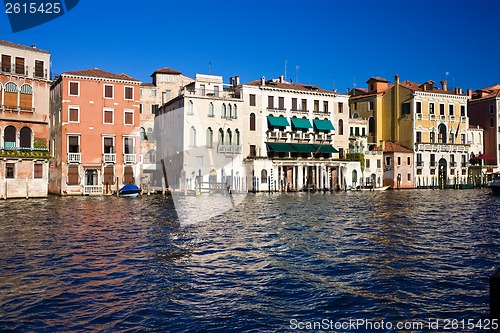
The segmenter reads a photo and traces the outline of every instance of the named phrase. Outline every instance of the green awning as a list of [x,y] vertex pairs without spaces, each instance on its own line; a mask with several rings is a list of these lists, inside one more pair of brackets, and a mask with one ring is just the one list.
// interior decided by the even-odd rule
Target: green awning
[[313,144],[313,147],[314,145],[317,151],[319,148],[319,153],[338,153],[339,151],[332,146],[327,144],[321,145],[317,144]]
[[313,122],[316,129],[320,131],[329,131],[334,130],[334,127],[330,120],[327,120],[323,119],[323,120],[318,119],[314,119]]
[[290,145],[298,151],[296,152],[303,153],[316,153],[317,149],[313,144],[292,144]]
[[287,118],[283,117],[281,117],[267,116],[268,121],[270,126],[279,127],[283,127],[290,126],[289,122],[288,122]]
[[288,143],[282,143],[268,142],[266,143],[269,150],[271,150],[275,152],[296,152],[295,148],[290,144]]
[[295,128],[304,129],[308,129],[313,127],[308,119],[298,118],[291,118],[292,124]]

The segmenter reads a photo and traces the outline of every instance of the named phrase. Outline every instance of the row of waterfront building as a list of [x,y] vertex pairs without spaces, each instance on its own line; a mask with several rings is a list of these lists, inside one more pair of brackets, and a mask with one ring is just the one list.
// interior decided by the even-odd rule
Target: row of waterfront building
[[43,197],[50,193],[62,195],[113,194],[124,184],[134,183],[148,190],[170,187],[174,190],[205,192],[229,189],[236,191],[297,191],[307,189],[344,189],[365,184],[398,188],[433,187],[461,187],[472,184],[498,168],[500,146],[500,85],[464,92],[460,88],[448,89],[446,81],[418,83],[400,79],[396,74],[392,83],[384,78],[372,77],[367,82],[367,88],[356,88],[344,94],[315,86],[289,82],[283,77],[267,80],[263,78],[242,84],[238,75],[225,84],[221,76],[198,74],[192,79],[175,70],[164,68],[153,71],[151,83],[144,83],[125,74],[117,74],[98,69],[67,71],[53,78],[50,72],[50,52],[0,40],[0,197]]

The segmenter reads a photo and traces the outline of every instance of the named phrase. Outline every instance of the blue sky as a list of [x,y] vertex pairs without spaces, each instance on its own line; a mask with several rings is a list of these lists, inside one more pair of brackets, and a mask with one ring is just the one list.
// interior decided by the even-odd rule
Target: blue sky
[[380,76],[392,80],[396,73],[404,80],[423,82],[431,79],[438,82],[448,76],[448,86],[476,89],[500,83],[500,67],[498,63],[500,47],[500,0],[445,0],[315,1],[282,0],[226,1],[161,1],[145,0],[141,1],[81,0],[75,8],[61,17],[42,25],[22,32],[12,33],[6,14],[0,12],[0,38],[25,45],[35,44],[40,48],[52,52],[52,73],[96,67],[118,73],[126,73],[145,82],[150,82],[150,74],[156,69],[167,66],[192,77],[197,73],[222,75],[227,83],[230,76],[239,75],[244,83],[261,77],[272,78],[284,74],[287,60],[287,79],[345,92],[355,84],[359,87],[366,87],[366,80],[372,76]]

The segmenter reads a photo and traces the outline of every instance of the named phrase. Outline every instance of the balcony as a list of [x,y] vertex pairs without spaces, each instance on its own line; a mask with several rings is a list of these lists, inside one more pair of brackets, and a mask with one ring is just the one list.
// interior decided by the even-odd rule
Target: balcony
[[116,163],[116,154],[112,153],[106,153],[104,154],[103,155],[103,162],[106,163]]
[[103,193],[103,186],[101,185],[84,185],[83,192],[84,195],[102,195]]
[[211,98],[232,99],[239,99],[241,98],[239,92],[229,91],[224,90],[224,91],[215,90],[199,89],[185,89],[183,90],[182,95],[186,96],[190,95],[191,96],[206,96]]
[[435,169],[437,166],[437,162],[435,161],[430,161],[430,165],[431,169]]
[[462,162],[461,165],[462,168],[467,168],[468,167],[468,163],[466,162]]
[[136,163],[136,155],[134,154],[124,154],[124,163]]
[[435,152],[440,153],[438,152],[459,153],[467,153],[469,150],[470,145],[458,144],[453,144],[433,143],[418,143],[414,146],[416,146],[416,151],[426,151]]
[[218,145],[217,148],[217,152],[221,154],[241,154],[242,150],[242,146],[240,145]]
[[416,165],[418,169],[422,169],[424,166],[424,162],[422,161],[418,161],[417,160]]
[[450,168],[456,168],[457,164],[456,162],[452,161],[453,162],[449,162],[450,166]]
[[81,153],[68,153],[67,160],[68,163],[81,163]]
[[4,147],[0,147],[0,157],[11,158],[26,158],[43,159],[47,159],[51,157],[51,153],[45,148],[35,148],[15,147],[12,145],[6,145],[10,142],[6,142]]
[[296,114],[307,115],[309,114],[309,111],[308,110],[296,109],[292,109],[290,110],[292,114]]
[[430,114],[430,120],[436,120],[436,115],[434,114]]
[[444,115],[440,115],[440,120],[444,121],[445,119],[446,121],[446,116]]
[[417,113],[416,115],[416,119],[418,120],[422,120],[422,114],[421,113]]

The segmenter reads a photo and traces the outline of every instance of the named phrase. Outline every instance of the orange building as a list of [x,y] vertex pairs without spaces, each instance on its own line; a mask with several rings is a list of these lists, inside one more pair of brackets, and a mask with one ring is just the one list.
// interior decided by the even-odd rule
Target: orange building
[[54,149],[50,167],[49,192],[62,195],[85,194],[112,194],[123,185],[129,183],[139,183],[140,178],[139,157],[140,140],[139,131],[140,120],[139,107],[140,82],[125,74],[116,74],[95,68],[88,70],[65,72],[54,82],[51,88],[50,112],[51,120],[51,138]]
[[381,146],[374,149],[377,150],[383,150],[384,162],[383,186],[389,186],[395,189],[412,188],[415,186],[413,176],[414,159],[412,150],[390,141],[384,141]]
[[0,198],[31,197],[46,197],[48,190],[47,186],[48,174],[48,159],[50,155],[48,151],[49,125],[50,56],[50,52],[38,49],[35,45],[26,46],[6,41],[0,41]]

